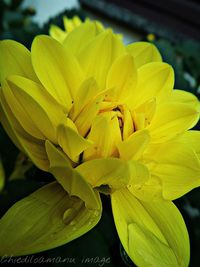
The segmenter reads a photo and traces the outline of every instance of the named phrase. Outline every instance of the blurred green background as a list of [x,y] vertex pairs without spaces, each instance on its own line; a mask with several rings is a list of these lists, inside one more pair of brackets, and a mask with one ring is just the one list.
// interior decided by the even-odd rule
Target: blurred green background
[[[94,15],[90,9],[85,6],[70,10],[64,10],[41,26],[32,19],[36,14],[36,10],[31,6],[23,7],[23,0],[4,0],[0,2],[0,39],[13,39],[19,41],[29,48],[35,35],[43,33],[47,34],[51,23],[57,24],[58,26],[63,27],[62,18],[63,14],[71,17],[78,14],[83,20],[87,15],[92,17],[99,16],[108,25],[114,23],[114,28],[122,31],[126,39],[126,34],[132,36],[133,40],[148,40],[154,43],[160,51],[165,61],[172,65],[175,71],[175,88],[182,89],[194,93],[198,98],[200,95],[200,43],[190,38],[175,41],[169,36],[165,38],[156,33],[156,28],[153,28],[154,36],[149,35],[148,27],[143,26],[143,31],[134,30],[129,21],[126,25],[120,23],[120,19],[116,22],[111,21],[106,17],[102,17],[102,15]],[[76,240],[68,244],[46,252],[37,254],[37,258],[46,259],[51,258],[55,258],[58,262],[49,263],[50,266],[70,266],[78,266],[82,265],[97,266],[135,266],[129,259],[120,243],[113,221],[109,199],[104,196],[102,198],[104,209],[103,215],[101,221],[93,230]],[[50,182],[54,178],[48,174],[39,170],[28,161],[26,157],[19,152],[9,139],[0,124],[0,175],[5,176],[5,184],[0,184],[0,217],[4,214],[10,206],[46,183]],[[195,267],[200,266],[200,189],[195,189],[175,202],[183,215],[189,232],[191,243],[191,259],[190,266]],[[3,264],[12,265],[12,260]],[[199,130],[199,124],[195,127]],[[59,262],[65,259],[64,263]],[[91,262],[87,262],[88,257]]]

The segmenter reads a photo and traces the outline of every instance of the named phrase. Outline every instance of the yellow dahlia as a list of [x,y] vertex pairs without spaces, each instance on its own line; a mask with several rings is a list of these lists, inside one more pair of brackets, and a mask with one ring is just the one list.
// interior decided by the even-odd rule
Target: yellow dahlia
[[102,209],[99,192],[110,195],[115,223],[121,241],[127,253],[137,266],[173,266],[189,266],[189,240],[187,230],[182,217],[172,200],[178,198],[200,184],[200,135],[198,131],[189,131],[199,120],[199,103],[195,96],[183,91],[174,89],[174,75],[172,67],[163,62],[159,52],[154,45],[144,42],[135,43],[125,46],[117,35],[110,30],[98,27],[96,22],[87,21],[72,28],[63,40],[58,41],[49,36],[42,35],[35,38],[30,51],[16,41],[6,40],[0,42],[0,80],[1,84],[0,97],[0,118],[5,129],[18,148],[28,155],[39,168],[51,172],[57,180],[43,187],[10,208],[0,221],[0,254],[24,255],[49,249],[66,243],[80,236],[96,225],[100,218]]

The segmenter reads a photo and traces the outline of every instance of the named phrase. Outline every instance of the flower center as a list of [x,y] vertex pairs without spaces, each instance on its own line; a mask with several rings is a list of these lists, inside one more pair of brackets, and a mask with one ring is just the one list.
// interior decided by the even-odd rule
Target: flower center
[[114,119],[112,118],[117,117],[120,131],[121,133],[121,139],[124,140],[130,136],[135,130],[134,124],[131,112],[130,111],[127,106],[127,105],[116,102],[105,102],[107,101],[103,102],[99,112],[100,115],[107,112],[111,112],[112,116],[111,119]]

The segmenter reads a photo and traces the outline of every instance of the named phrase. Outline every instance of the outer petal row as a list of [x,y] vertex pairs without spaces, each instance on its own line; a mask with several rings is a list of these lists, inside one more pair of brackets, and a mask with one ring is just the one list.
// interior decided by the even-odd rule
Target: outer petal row
[[149,266],[160,266],[164,267],[173,266],[179,266],[184,267],[188,266],[189,260],[189,240],[187,230],[182,217],[178,210],[173,203],[168,201],[150,202],[139,201],[126,189],[114,191],[111,197],[113,213],[116,226],[120,239],[126,251],[130,257],[136,264],[138,266],[148,267]]

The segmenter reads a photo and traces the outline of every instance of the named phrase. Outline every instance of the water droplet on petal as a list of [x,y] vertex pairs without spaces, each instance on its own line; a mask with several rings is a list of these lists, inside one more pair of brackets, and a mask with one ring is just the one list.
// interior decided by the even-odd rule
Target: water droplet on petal
[[76,220],[72,220],[69,224],[71,226],[75,225],[77,221]]

